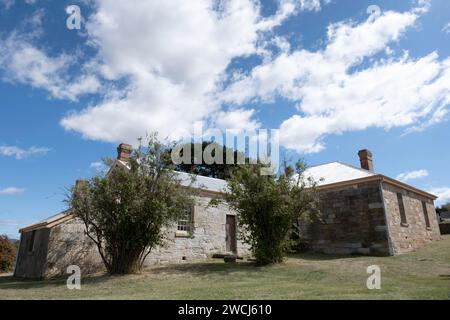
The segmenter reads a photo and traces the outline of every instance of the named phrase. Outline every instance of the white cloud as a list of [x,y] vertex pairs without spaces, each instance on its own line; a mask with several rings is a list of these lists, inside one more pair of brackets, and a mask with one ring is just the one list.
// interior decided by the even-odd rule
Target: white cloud
[[[201,121],[229,129],[255,128],[261,125],[254,109],[246,109],[244,105],[252,101],[273,102],[279,96],[297,105],[298,113],[283,121],[280,127],[281,144],[301,152],[317,152],[325,148],[324,138],[328,135],[376,127],[386,129],[403,126],[407,132],[421,130],[448,117],[450,66],[450,59],[441,59],[435,51],[421,58],[397,57],[391,43],[400,39],[430,7],[430,1],[419,0],[416,7],[404,13],[388,11],[378,17],[359,23],[350,20],[329,25],[325,47],[321,50],[292,49],[288,40],[276,34],[274,28],[301,11],[317,11],[330,0],[280,0],[278,8],[272,16],[263,17],[257,0],[200,1],[139,1],[130,6],[128,1],[96,0],[93,13],[86,21],[87,42],[99,52],[96,58],[83,64],[82,70],[77,74],[69,73],[70,66],[80,62],[81,58],[67,54],[51,55],[37,45],[35,40],[14,33],[0,43],[0,67],[6,71],[6,79],[48,90],[53,97],[74,100],[85,93],[100,93],[100,102],[66,115],[60,122],[63,127],[81,134],[84,138],[111,142],[134,141],[147,132],[158,131],[162,137],[174,139],[192,132],[195,123]],[[254,55],[262,56],[263,62],[245,74],[238,72],[226,73],[233,59]],[[114,84],[107,88],[104,79]],[[383,59],[376,55],[385,52]],[[280,50],[270,50],[273,45]]]
[[15,146],[0,146],[0,155],[9,156],[13,156],[17,159],[19,160],[32,155],[43,155],[47,154],[50,150],[49,148],[41,147],[34,147],[34,146],[28,149],[23,149],[19,147]]
[[397,176],[396,179],[405,182],[411,180],[423,178],[428,176],[429,175],[427,170],[422,169],[420,170],[419,170],[407,172],[402,173]]
[[220,111],[215,117],[215,123],[213,127],[223,130],[231,128],[235,129],[236,131],[249,130],[254,130],[260,127],[261,124],[252,118],[255,112],[255,109],[235,109],[237,110],[224,111]]
[[450,21],[447,25],[446,24],[442,30],[443,31],[446,33],[450,33]]
[[[76,100],[79,95],[97,92],[101,85],[96,76],[92,75],[84,74],[74,77],[68,76],[68,70],[77,63],[78,58],[72,55],[62,54],[55,56],[50,56],[44,51],[32,44],[33,37],[21,35],[14,32],[4,40],[0,40],[0,67],[4,72],[3,79],[10,82],[16,82],[24,84],[28,84],[34,87],[47,90],[53,97],[72,100]],[[39,22],[40,18],[36,13],[30,18],[29,23],[36,26]],[[40,33],[38,29],[36,33]]]
[[[108,1],[100,0],[94,15],[88,19],[87,28],[90,42],[98,48],[101,62],[100,69],[103,76],[111,80],[127,78],[130,84],[123,90],[119,90],[110,98],[80,112],[68,115],[60,122],[65,129],[80,132],[85,138],[115,142],[126,140],[133,141],[147,131],[157,131],[164,137],[177,138],[191,132],[197,121],[214,121],[215,115],[224,113],[216,96],[227,76],[226,69],[234,58],[259,54],[264,51],[259,45],[263,33],[269,32],[289,17],[303,10],[320,10],[320,0],[281,0],[276,14],[268,17],[261,17],[259,2],[251,0],[234,0],[218,2],[205,0],[188,2],[183,0],[163,1],[142,1],[130,6],[128,1]],[[248,117],[248,111],[238,108],[226,117],[240,117],[237,127],[254,126],[257,122]],[[233,125],[230,129],[236,129],[232,122],[226,124]]]
[[440,188],[436,188],[429,190],[429,193],[436,195],[438,197],[437,202],[437,204],[445,204],[450,202],[450,188],[448,187],[438,187]]
[[69,115],[60,122],[66,129],[80,132],[86,138],[115,142],[125,140],[134,141],[148,131],[158,131],[161,135],[176,138],[191,131],[194,123],[205,119],[220,110],[220,106],[212,96],[228,65],[233,58],[253,54],[256,50],[259,28],[268,28],[267,24],[260,26],[262,22],[256,2],[250,0],[221,2],[222,7],[214,11],[210,1],[200,1],[190,2],[178,1],[142,1],[130,6],[128,1],[98,1],[98,11],[89,19],[87,26],[90,41],[96,45],[102,58],[101,70],[104,76],[110,79],[119,79],[126,76],[131,81],[128,87],[97,105],[86,109],[79,113]]
[[8,188],[0,189],[0,195],[14,195],[23,193],[26,190],[22,188],[10,187],[6,187]]
[[240,105],[254,100],[271,103],[277,95],[297,104],[299,113],[284,121],[280,127],[280,139],[284,146],[305,153],[317,152],[325,148],[323,139],[326,135],[366,129],[370,127],[389,129],[395,127],[405,127],[411,130],[418,130],[446,119],[450,102],[450,58],[441,61],[436,51],[418,59],[411,59],[407,53],[397,58],[391,56],[370,62],[372,57],[381,52],[385,52],[390,43],[397,41],[409,28],[413,27],[421,12],[426,12],[426,2],[422,2],[422,6],[405,13],[386,12],[376,19],[371,19],[359,24],[352,22],[341,22],[330,25],[328,29],[328,39],[326,47],[322,50],[314,52],[302,49],[291,52],[283,52],[272,60],[255,67],[249,75],[239,79],[229,86],[221,96],[223,101]]
[[96,162],[92,162],[89,167],[95,171],[99,173],[99,172],[103,172],[108,169],[107,168],[103,162],[99,161]]

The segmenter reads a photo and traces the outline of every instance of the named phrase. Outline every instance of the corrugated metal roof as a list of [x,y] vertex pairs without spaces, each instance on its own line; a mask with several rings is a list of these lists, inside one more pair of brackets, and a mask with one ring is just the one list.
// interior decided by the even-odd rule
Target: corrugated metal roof
[[304,175],[306,178],[311,177],[317,182],[319,186],[353,180],[363,178],[374,176],[376,175],[376,173],[366,170],[349,165],[341,162],[332,162],[326,164],[315,166],[310,167],[306,169]]
[[[225,180],[208,177],[181,172],[177,171],[177,174],[183,186],[201,189],[204,190],[216,192],[225,192],[226,188],[227,188],[227,184]],[[128,163],[120,160],[116,160],[116,162],[129,169]],[[114,168],[114,163],[113,165],[111,168]]]
[[[188,173],[182,172],[176,172],[179,177],[183,186],[191,186],[191,187],[209,191],[218,192],[225,192],[227,188],[227,183],[225,180],[213,178],[197,175],[193,175]],[[194,181],[191,179],[194,178]]]

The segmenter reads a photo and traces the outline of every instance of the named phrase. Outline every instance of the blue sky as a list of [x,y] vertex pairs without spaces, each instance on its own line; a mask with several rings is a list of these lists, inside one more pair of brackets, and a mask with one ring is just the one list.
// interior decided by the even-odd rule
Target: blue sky
[[[16,0],[0,0],[0,181],[0,232],[16,238],[18,229],[63,210],[65,190],[77,179],[94,175],[101,157],[115,157],[118,142],[132,142],[146,132],[157,131],[164,137],[176,138],[189,132],[201,120],[206,128],[237,129],[279,128],[283,155],[294,160],[302,155],[310,165],[339,160],[358,166],[357,150],[368,147],[374,153],[375,170],[441,196],[438,203],[450,200],[449,142],[450,78],[450,2],[446,0],[418,1],[310,0],[222,1],[140,1],[130,7],[129,1],[86,0],[82,1]],[[65,10],[68,5],[79,5],[83,19],[80,30],[70,30],[65,26],[68,15]],[[381,12],[370,15],[366,10],[375,4]]]

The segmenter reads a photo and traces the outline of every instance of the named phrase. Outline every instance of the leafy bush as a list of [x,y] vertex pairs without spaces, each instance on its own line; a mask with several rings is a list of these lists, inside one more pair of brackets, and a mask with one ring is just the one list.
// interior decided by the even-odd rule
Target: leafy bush
[[157,141],[156,136],[152,136],[145,152],[141,146],[132,153],[127,167],[118,165],[107,175],[99,175],[73,188],[67,200],[71,207],[71,212],[84,222],[87,234],[96,244],[105,266],[110,274],[125,274],[137,272],[141,269],[146,258],[154,248],[162,244],[165,239],[167,228],[173,225],[194,202],[193,198],[183,186],[177,174],[163,157],[165,151],[161,143]]
[[240,166],[228,181],[230,190],[226,197],[227,201],[238,213],[239,230],[241,238],[245,243],[249,244],[258,265],[262,265],[281,262],[285,254],[291,250],[294,243],[292,236],[292,232],[300,232],[296,226],[303,220],[308,220],[318,217],[320,213],[318,204],[319,200],[316,184],[313,180],[304,178],[303,174],[306,167],[302,162],[298,162],[295,171],[289,167],[285,169],[285,174],[280,176],[268,175],[260,175],[262,165],[249,164]]
[[16,246],[9,240],[7,236],[0,235],[0,272],[6,272],[11,271],[14,265],[15,260],[16,256]]

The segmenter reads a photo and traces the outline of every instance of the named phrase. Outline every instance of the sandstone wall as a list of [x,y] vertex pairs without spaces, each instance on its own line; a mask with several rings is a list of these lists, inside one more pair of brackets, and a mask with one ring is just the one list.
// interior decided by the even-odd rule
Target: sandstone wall
[[[177,263],[190,260],[202,259],[206,258],[214,253],[226,253],[226,241],[225,243],[226,233],[225,228],[227,215],[236,215],[227,205],[222,203],[215,207],[208,205],[212,197],[206,193],[196,197],[196,204],[194,208],[193,228],[191,234],[187,236],[183,236],[177,235],[176,225],[171,229],[167,231],[168,239],[165,246],[156,249],[146,258],[146,264],[171,263]],[[239,239],[239,233],[237,233],[237,251],[239,255],[245,255],[249,253],[248,246],[242,243]]]
[[[440,235],[436,212],[433,200],[424,197],[412,192],[384,183],[383,186],[383,192],[386,206],[388,223],[391,239],[393,254],[401,254],[418,248],[429,242],[440,239]],[[406,216],[407,224],[402,225],[401,220],[400,211],[397,193],[402,194]],[[423,200],[426,204],[430,225],[427,229],[422,202]]]
[[[79,266],[82,274],[89,274],[104,270],[104,266],[95,244],[85,233],[84,224],[78,219],[71,219],[49,229],[47,228],[36,230],[35,239],[35,249],[32,253],[27,251],[31,231],[22,235],[15,274],[19,277],[40,278],[48,278],[67,275],[66,271],[68,266],[73,265]],[[179,235],[176,224],[167,231],[168,240],[165,246],[153,250],[146,260],[146,265],[165,263],[178,263],[192,260],[205,259],[214,253],[226,253],[225,227],[227,215],[236,215],[224,203],[217,206],[208,206],[213,196],[204,194],[196,197],[196,203],[194,211],[192,232],[188,235]],[[248,247],[237,239],[237,250],[240,255],[248,254]]]
[[390,255],[388,240],[388,235],[380,184],[379,182],[369,182],[332,189],[325,189],[320,191],[321,201],[322,221],[315,222],[308,224],[304,230],[305,239],[309,244],[312,250],[329,254],[352,254],[375,255]]
[[34,231],[25,232],[21,234],[20,244],[15,267],[14,276],[18,277],[38,279],[44,277],[46,260],[48,247],[48,240],[50,232],[49,229],[37,229],[34,234],[34,244],[31,249],[32,235]]
[[67,267],[71,265],[76,265],[80,267],[82,274],[88,274],[97,272],[103,270],[104,266],[97,248],[95,244],[85,233],[85,227],[81,220],[77,219],[72,219],[51,228],[48,243],[48,249],[47,258],[44,270],[44,276],[48,278],[51,277],[67,275]]

